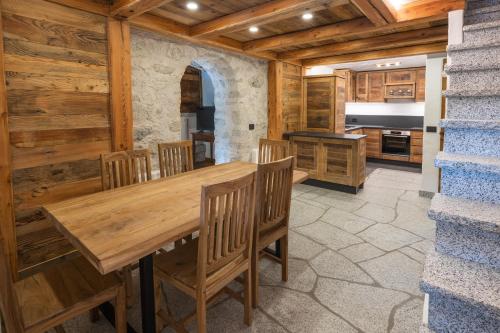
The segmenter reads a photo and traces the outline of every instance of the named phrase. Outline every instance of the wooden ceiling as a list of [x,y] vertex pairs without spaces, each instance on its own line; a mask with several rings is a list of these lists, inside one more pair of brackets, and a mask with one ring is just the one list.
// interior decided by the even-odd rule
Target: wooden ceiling
[[[187,0],[113,0],[107,7],[108,15],[131,22],[135,26],[193,42],[217,47],[270,60],[281,60],[310,66],[327,62],[345,61],[351,54],[353,59],[368,59],[383,55],[394,56],[444,51],[447,40],[447,12],[464,8],[464,0],[248,0],[194,0],[199,6],[198,10],[191,11],[186,8]],[[84,2],[95,11],[101,11],[107,0],[50,0],[75,6]],[[310,12],[315,16],[308,21],[302,19],[302,13]],[[257,26],[259,30],[256,34],[249,31],[249,26]],[[392,4],[399,1],[402,5],[396,9]]]

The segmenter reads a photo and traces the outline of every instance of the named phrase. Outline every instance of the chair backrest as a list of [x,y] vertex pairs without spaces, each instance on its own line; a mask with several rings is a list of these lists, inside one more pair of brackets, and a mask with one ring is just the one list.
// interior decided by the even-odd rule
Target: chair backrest
[[258,163],[268,163],[283,159],[290,156],[290,152],[289,143],[287,140],[274,140],[260,138],[259,143],[259,154]]
[[258,165],[257,174],[257,191],[256,214],[256,228],[257,232],[264,230],[270,229],[280,224],[287,225],[290,211],[292,187],[293,183],[293,165],[294,157],[290,157],[277,161]]
[[222,183],[202,187],[200,217],[200,233],[198,247],[197,280],[199,288],[203,288],[207,275],[221,269],[229,267],[231,262],[242,259],[249,259],[251,255],[252,238],[254,218],[254,211],[256,191],[256,173],[254,172],[246,176]]
[[150,153],[148,149],[141,149],[143,150],[123,151],[101,155],[101,177],[103,190],[107,190],[133,184],[144,182],[152,179]]
[[166,177],[193,170],[193,154],[192,141],[185,140],[176,142],[158,144],[160,172],[161,177]]
[[19,333],[24,332],[24,328],[22,318],[22,316],[14,288],[14,284],[13,284],[11,267],[5,249],[6,245],[0,233],[0,310],[3,323],[8,333]]

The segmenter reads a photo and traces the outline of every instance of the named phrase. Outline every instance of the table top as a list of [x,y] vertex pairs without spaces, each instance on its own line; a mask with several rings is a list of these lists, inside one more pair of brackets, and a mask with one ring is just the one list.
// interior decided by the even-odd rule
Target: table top
[[[82,253],[97,270],[104,274],[120,269],[154,252],[167,244],[191,233],[199,229],[201,186],[225,181],[243,176],[256,170],[256,164],[241,162],[232,162],[192,171],[172,177],[159,179],[148,182],[96,193],[44,206],[44,210],[60,232]],[[307,173],[294,170],[294,183],[299,183],[307,179]]]

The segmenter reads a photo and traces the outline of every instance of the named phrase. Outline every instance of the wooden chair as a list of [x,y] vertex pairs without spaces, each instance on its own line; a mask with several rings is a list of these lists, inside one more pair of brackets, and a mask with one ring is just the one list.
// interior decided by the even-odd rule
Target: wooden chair
[[258,165],[257,174],[256,220],[254,230],[254,240],[252,262],[252,289],[253,295],[252,299],[253,307],[258,306],[259,264],[260,252],[277,240],[280,240],[280,245],[282,272],[282,281],[288,281],[288,238],[289,220],[293,179],[293,156],[279,161]]
[[268,163],[283,159],[290,156],[290,151],[289,142],[286,140],[273,140],[260,138],[259,143],[259,152],[258,163]]
[[[166,281],[185,293],[196,299],[197,305],[196,316],[198,320],[198,332],[206,332],[206,317],[207,303],[220,292],[225,290],[226,285],[243,273],[244,277],[244,304],[245,308],[244,321],[247,325],[251,324],[252,317],[251,296],[251,255],[255,197],[255,185],[256,173],[223,183],[202,187],[200,219],[200,234],[198,238],[166,253],[161,253],[155,257],[155,281],[158,303],[162,295],[160,287],[160,280]],[[194,318],[194,313],[176,322],[157,305],[157,328],[162,329],[162,322],[169,324],[180,331],[184,331],[184,324]]]
[[61,264],[52,266],[44,271],[13,283],[11,269],[5,251],[4,244],[0,237],[0,308],[4,325],[7,333],[34,333],[45,332],[53,328],[58,332],[65,332],[61,325],[66,321],[83,314],[106,302],[115,300],[115,316],[116,332],[123,333],[127,332],[125,289],[124,284],[116,274],[100,275],[82,256]]
[[123,151],[110,153],[101,155],[101,177],[103,190],[108,190],[124,186],[148,181],[152,179],[150,153],[148,149],[141,149],[143,150]]
[[[140,150],[126,151],[115,152],[101,155],[101,178],[103,190],[109,190],[120,187],[148,181],[152,179],[150,151],[147,149]],[[126,281],[127,306],[131,306],[133,298],[132,279],[132,270],[138,267],[136,265],[124,267],[122,272]]]
[[183,141],[158,144],[160,172],[161,177],[166,177],[193,170],[193,149],[192,142],[188,140]]

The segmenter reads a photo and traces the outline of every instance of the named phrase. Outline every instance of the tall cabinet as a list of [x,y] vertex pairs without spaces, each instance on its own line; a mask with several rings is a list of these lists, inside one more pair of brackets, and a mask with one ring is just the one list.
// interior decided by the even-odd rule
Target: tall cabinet
[[324,76],[304,77],[303,88],[303,104],[302,129],[308,131],[316,131],[327,132],[344,133],[345,129],[345,113],[346,91],[346,82],[345,78],[339,75],[328,75]]

